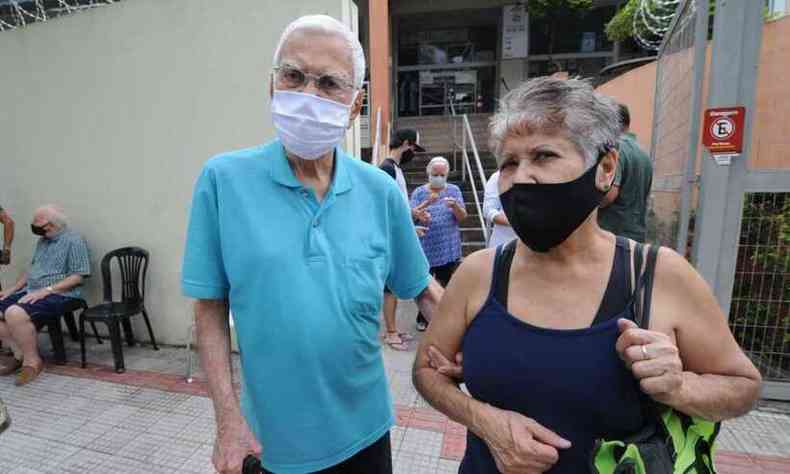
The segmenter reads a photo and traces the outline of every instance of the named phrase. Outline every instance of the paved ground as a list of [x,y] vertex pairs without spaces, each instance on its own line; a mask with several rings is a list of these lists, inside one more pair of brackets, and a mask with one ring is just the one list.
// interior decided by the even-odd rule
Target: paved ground
[[[199,373],[194,384],[185,383],[186,351],[182,348],[164,348],[155,352],[149,347],[124,348],[128,372],[120,376],[113,372],[109,344],[98,345],[92,341],[88,358],[91,365],[87,370],[78,368],[78,345],[69,344],[69,361],[75,363],[64,367],[52,366],[33,384],[18,389],[10,377],[0,378],[0,397],[8,404],[13,422],[11,429],[0,436],[0,473],[19,474],[50,473],[212,473],[210,459],[214,430],[212,409]],[[418,395],[411,384],[410,373],[414,352],[395,352],[386,347],[384,355],[398,421],[392,432],[394,464],[396,474],[434,474],[455,473],[465,445],[465,429],[430,408]],[[721,473],[790,473],[790,405],[767,404],[745,417],[725,423],[719,443],[720,453],[716,459]],[[413,320],[414,306],[402,304],[401,329],[409,329]],[[41,336],[42,345],[48,349],[47,336]]]

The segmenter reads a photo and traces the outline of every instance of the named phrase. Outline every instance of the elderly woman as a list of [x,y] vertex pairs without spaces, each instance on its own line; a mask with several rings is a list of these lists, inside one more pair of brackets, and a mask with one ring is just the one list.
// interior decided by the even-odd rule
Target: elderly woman
[[[620,131],[615,103],[596,93],[585,81],[543,78],[527,81],[504,98],[500,110],[491,121],[491,141],[501,170],[499,186],[505,213],[518,237],[514,244],[483,250],[466,258],[453,278],[419,350],[414,371],[415,384],[422,395],[439,410],[468,427],[468,442],[460,473],[589,473],[589,460],[596,438],[619,439],[638,431],[645,424],[642,415],[643,394],[684,414],[716,421],[745,414],[758,396],[761,376],[736,343],[707,284],[684,259],[668,249],[660,249],[655,272],[649,329],[640,329],[635,324],[629,288],[633,243],[603,230],[597,224],[597,207],[613,181],[619,155],[612,147]],[[471,397],[462,392],[443,365],[437,371],[431,361],[463,353],[463,376]]]
[[[447,182],[450,166],[446,159],[440,156],[431,159],[426,168],[428,183],[417,188],[412,193],[411,206],[418,221],[426,229],[419,229],[423,234],[420,239],[423,250],[429,262],[431,273],[442,286],[447,285],[461,258],[461,239],[459,225],[467,216],[462,193],[458,187]],[[427,322],[420,311],[417,316],[417,329],[422,332],[427,328]]]

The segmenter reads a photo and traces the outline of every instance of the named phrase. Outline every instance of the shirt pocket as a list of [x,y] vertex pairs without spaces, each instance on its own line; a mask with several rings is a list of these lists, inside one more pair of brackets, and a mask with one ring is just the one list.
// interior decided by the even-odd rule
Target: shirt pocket
[[363,316],[372,316],[377,320],[383,297],[383,290],[386,277],[386,253],[374,253],[369,256],[359,256],[347,257],[342,268],[345,281],[345,297],[348,308],[353,314]]

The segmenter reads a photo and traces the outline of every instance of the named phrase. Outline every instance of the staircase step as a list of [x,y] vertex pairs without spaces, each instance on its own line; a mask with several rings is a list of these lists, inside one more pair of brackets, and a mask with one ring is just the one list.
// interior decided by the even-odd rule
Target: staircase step
[[462,242],[462,255],[465,257],[477,251],[485,248],[485,243],[481,241],[482,242]]

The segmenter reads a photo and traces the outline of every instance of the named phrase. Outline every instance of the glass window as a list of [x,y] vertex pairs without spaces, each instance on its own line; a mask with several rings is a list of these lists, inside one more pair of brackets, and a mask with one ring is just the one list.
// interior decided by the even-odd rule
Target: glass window
[[597,8],[574,16],[564,17],[560,20],[553,21],[547,17],[538,18],[530,17],[530,39],[529,43],[530,53],[534,55],[571,53],[585,53],[609,51],[613,50],[613,44],[605,35],[605,26],[617,11],[615,6]]
[[495,25],[488,27],[468,27],[422,30],[401,30],[399,38],[398,59],[398,66],[463,64],[473,62],[493,61],[496,59],[497,29]]

